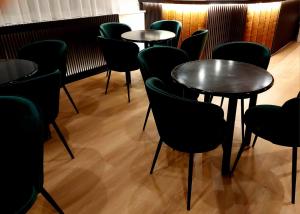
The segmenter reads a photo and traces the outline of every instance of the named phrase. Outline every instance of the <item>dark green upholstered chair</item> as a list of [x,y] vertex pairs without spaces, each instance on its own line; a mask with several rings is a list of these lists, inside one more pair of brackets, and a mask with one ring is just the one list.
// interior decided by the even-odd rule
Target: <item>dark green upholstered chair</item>
[[177,47],[181,32],[182,26],[181,22],[180,22],[176,20],[161,20],[151,23],[150,28],[150,29],[161,30],[165,30],[173,32],[176,35],[175,38],[165,41],[155,43],[157,44],[155,45],[161,45]]
[[[247,110],[245,114],[245,121],[246,127],[250,129],[256,135],[275,144],[292,148],[292,190],[291,199],[292,203],[295,203],[296,184],[297,164],[297,148],[300,147],[300,95],[299,97],[291,99],[285,102],[282,106],[270,105],[258,105]],[[246,145],[243,141],[234,164],[232,170],[232,175],[235,169],[243,151]]]
[[79,112],[70,94],[65,85],[66,81],[66,75],[67,69],[66,65],[67,55],[67,45],[64,41],[58,40],[40,40],[28,44],[22,47],[18,52],[18,58],[32,61],[38,64],[39,70],[35,75],[41,75],[45,74],[50,73],[58,69],[61,71],[61,86],[64,90],[69,100],[77,113]]
[[[143,50],[138,54],[138,60],[140,65],[140,69],[144,82],[151,77],[157,77],[165,82],[172,90],[176,94],[180,96],[184,95],[188,97],[193,99],[197,99],[199,93],[186,89],[184,90],[183,86],[176,84],[173,80],[171,76],[171,72],[174,67],[178,65],[188,61],[189,59],[185,51],[174,47],[162,46],[151,47]],[[147,121],[151,108],[149,103],[143,127],[144,131]]]
[[130,102],[130,94],[131,76],[130,72],[139,69],[139,66],[137,60],[137,56],[139,52],[139,47],[135,43],[126,41],[118,40],[114,39],[106,38],[99,36],[98,38],[101,48],[103,52],[104,58],[107,64],[108,70],[108,77],[106,87],[105,94],[107,94],[108,87],[112,70],[119,72],[125,72],[126,81],[128,96],[128,102]]
[[121,34],[126,32],[131,31],[131,28],[127,25],[123,23],[115,22],[108,22],[100,25],[99,28],[100,36],[107,38],[121,40]]
[[163,142],[173,149],[182,152],[189,153],[188,185],[187,198],[187,209],[190,210],[190,206],[192,185],[193,163],[194,154],[206,152],[213,150],[223,143],[226,125],[224,118],[224,113],[221,107],[210,103],[199,102],[192,100],[180,97],[170,92],[170,88],[155,76],[146,80],[146,88],[159,134],[160,138],[150,171],[150,174],[152,174]]
[[33,103],[27,99],[13,96],[0,96],[0,118],[1,154],[0,158],[1,170],[1,180],[2,184],[1,191],[2,196],[1,211],[3,213],[25,214],[31,207],[37,198],[38,193],[41,193],[52,205],[56,209],[58,213],[63,213],[62,209],[57,204],[43,186],[44,179],[43,168],[43,125],[38,111]]
[[205,46],[208,35],[208,30],[204,29],[206,30],[199,30],[195,32],[189,37],[184,40],[181,44],[180,49],[185,50],[188,55],[190,60],[199,60],[200,57]]
[[[243,62],[255,65],[264,69],[267,69],[270,61],[271,53],[269,49],[263,45],[257,43],[251,42],[239,41],[235,41],[237,42],[230,42],[221,44],[215,47],[212,52],[212,58],[214,59],[218,59],[231,60],[236,61]],[[244,99],[241,99],[241,115],[242,133],[243,138],[244,136],[244,123],[243,119],[244,111]],[[221,106],[222,106],[224,98],[225,97],[222,97]]]
[[11,95],[24,97],[32,101],[37,107],[41,114],[42,119],[44,124],[45,133],[44,139],[48,139],[47,130],[49,130],[49,126],[51,123],[59,136],[61,140],[72,159],[74,158],[74,156],[68,145],[66,140],[63,135],[55,121],[59,111],[59,101],[61,74],[60,70],[57,70],[51,73],[50,73],[29,78],[23,81],[19,81],[4,88],[1,88],[0,95]]

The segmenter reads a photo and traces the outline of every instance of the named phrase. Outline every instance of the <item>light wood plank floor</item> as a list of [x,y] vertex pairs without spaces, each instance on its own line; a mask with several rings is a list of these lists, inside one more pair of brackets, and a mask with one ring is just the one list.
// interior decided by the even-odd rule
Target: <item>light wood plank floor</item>
[[[188,156],[172,150],[164,144],[153,175],[149,175],[150,166],[159,139],[153,117],[151,113],[145,132],[141,131],[148,103],[142,79],[139,71],[134,71],[131,90],[132,102],[128,104],[124,73],[113,72],[108,94],[104,95],[106,78],[104,73],[82,80],[67,85],[81,113],[76,114],[63,92],[61,93],[60,112],[57,121],[75,155],[75,159],[71,160],[58,138],[56,133],[52,130],[52,139],[45,144],[45,187],[66,213],[75,214],[96,214],[100,213],[111,214],[148,214],[167,213],[172,214],[187,213],[186,208],[187,174]],[[221,165],[222,151],[220,147],[214,151],[195,155],[192,198],[190,213],[285,213],[298,213],[300,209],[300,172],[298,176],[296,204],[290,204],[291,185],[291,149],[274,145],[259,138],[255,148],[249,150],[243,154],[233,178],[221,177]],[[267,103],[281,105],[286,100],[295,96],[300,89],[300,43],[292,43],[272,57],[269,70],[274,75],[275,81],[274,86],[266,92],[259,95],[258,104]],[[45,214],[56,213],[43,197],[39,196],[37,201],[28,213]],[[240,116],[238,112],[235,130],[232,163],[235,158],[240,144]],[[219,103],[220,99],[215,99],[214,103]],[[199,140],[201,140],[201,134],[199,129]],[[298,172],[300,167],[298,162]]]

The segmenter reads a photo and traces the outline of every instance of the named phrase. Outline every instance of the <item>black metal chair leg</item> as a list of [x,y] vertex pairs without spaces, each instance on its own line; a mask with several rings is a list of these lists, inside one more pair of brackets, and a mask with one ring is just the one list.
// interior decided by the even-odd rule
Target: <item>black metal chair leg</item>
[[76,113],[80,113],[79,112],[76,105],[73,100],[67,89],[65,85],[63,85],[63,88],[68,98],[73,106],[74,110],[75,108]]
[[111,70],[108,70],[108,77],[106,87],[105,94],[107,94],[108,88],[109,83],[111,75]]
[[244,124],[244,99],[241,99],[241,123],[242,137],[242,143],[244,140],[245,135]]
[[131,84],[131,73],[129,72],[127,72],[125,73],[126,77],[126,81],[130,82],[129,83],[130,86]]
[[258,136],[256,134],[252,144],[252,147],[254,147],[256,143]]
[[192,189],[192,182],[193,170],[194,154],[192,153],[190,153],[189,160],[188,176],[188,185],[187,200],[187,210],[190,210],[191,193]]
[[41,193],[45,198],[56,210],[59,214],[64,214],[63,210],[59,207],[59,206],[51,196],[43,187],[41,190]]
[[144,132],[146,126],[149,115],[151,109],[150,102],[147,110],[146,115],[144,122],[143,129]]
[[63,135],[60,130],[55,121],[53,121],[52,124],[57,133],[58,133],[59,137],[61,140],[64,146],[68,152],[72,159],[74,159],[74,156],[65,139]]
[[291,199],[293,204],[295,204],[295,198],[296,188],[296,184],[297,168],[297,147],[293,147],[292,150],[292,194]]
[[131,78],[130,72],[125,72],[126,80],[127,89],[128,97],[128,102],[130,102],[130,92]]
[[243,141],[239,150],[236,158],[231,171],[231,176],[233,176],[234,171],[241,156],[243,151],[244,151],[244,148],[248,145]]
[[162,139],[160,139],[158,144],[154,158],[152,164],[150,172],[150,174],[152,174],[157,160],[161,147],[162,143]]
[[221,100],[220,107],[222,107],[224,101],[224,97],[222,97]]

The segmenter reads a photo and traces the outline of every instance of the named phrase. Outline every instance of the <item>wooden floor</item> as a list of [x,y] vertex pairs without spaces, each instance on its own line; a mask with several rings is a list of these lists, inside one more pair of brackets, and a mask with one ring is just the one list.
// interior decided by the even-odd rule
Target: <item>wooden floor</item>
[[[104,73],[66,85],[78,106],[80,113],[76,114],[67,99],[65,94],[61,91],[60,111],[57,121],[75,155],[75,159],[71,160],[58,138],[56,133],[52,130],[52,139],[45,143],[45,179],[44,186],[66,213],[73,214],[96,214],[100,213],[109,214],[156,214],[167,213],[171,214],[186,213],[187,170],[188,156],[173,150],[163,145],[154,173],[149,175],[150,166],[159,139],[153,117],[151,113],[145,132],[141,131],[148,103],[142,79],[139,71],[134,71],[131,92],[132,102],[128,104],[124,73],[113,72],[108,94],[104,95],[106,78]],[[220,147],[211,152],[195,155],[191,209],[190,213],[273,213],[299,213],[300,207],[300,173],[298,173],[296,204],[290,204],[291,185],[291,149],[274,145],[259,138],[255,148],[244,153],[232,178],[220,176],[222,152]],[[275,79],[274,86],[269,90],[258,97],[258,104],[267,103],[281,105],[286,100],[295,96],[300,89],[300,43],[293,43],[272,57],[269,69]],[[41,195],[28,213],[48,214],[56,212]],[[238,112],[235,130],[232,160],[234,160],[241,141],[240,136],[240,115]],[[215,99],[214,103],[219,103],[220,99]],[[202,133],[199,129],[199,141]],[[298,172],[300,165],[298,160]]]

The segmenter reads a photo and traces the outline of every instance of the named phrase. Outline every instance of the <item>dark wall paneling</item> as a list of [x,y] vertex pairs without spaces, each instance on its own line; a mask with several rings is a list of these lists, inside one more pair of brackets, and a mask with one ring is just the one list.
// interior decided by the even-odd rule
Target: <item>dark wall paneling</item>
[[277,26],[274,39],[273,41],[272,52],[273,53],[277,51],[288,43],[293,40],[296,40],[298,31],[299,30],[300,20],[300,1],[298,0],[290,0],[282,3]]
[[145,14],[145,27],[146,29],[149,28],[150,24],[155,21],[163,19],[162,18],[162,5],[158,3],[144,3],[141,5],[141,9],[146,11]]
[[236,41],[243,40],[243,35],[245,23],[245,18],[247,11],[247,5],[243,4],[238,4],[234,5],[218,5],[210,6],[208,10],[208,14],[207,27],[209,31],[209,35],[204,52],[204,54],[207,58],[211,58],[211,53],[214,47],[219,44],[232,41]]
[[37,23],[1,27],[0,36],[0,58],[15,58],[19,48],[28,43],[36,40],[49,39],[60,39],[65,41],[68,45],[67,68],[67,81],[70,82],[87,77],[100,72],[104,70],[105,61],[101,52],[101,50],[97,42],[99,24],[112,21],[119,21],[118,15],[108,15],[106,16],[102,16],[83,18]]

